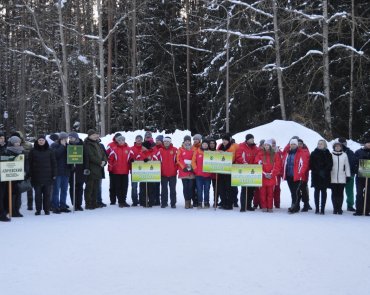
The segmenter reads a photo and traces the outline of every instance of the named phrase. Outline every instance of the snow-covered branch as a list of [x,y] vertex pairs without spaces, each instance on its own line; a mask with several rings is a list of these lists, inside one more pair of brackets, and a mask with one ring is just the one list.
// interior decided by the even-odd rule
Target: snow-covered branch
[[[323,53],[321,51],[315,50],[309,50],[305,55],[300,58],[289,65],[289,66],[279,68],[282,70],[285,70],[293,66],[310,56],[315,55],[321,55],[322,57]],[[276,64],[268,64],[263,67],[262,70],[269,71],[275,70],[277,69]]]
[[352,51],[357,54],[362,55],[365,53],[363,51],[359,51],[352,47],[352,46],[341,44],[335,44],[330,47],[329,46],[329,51],[331,51],[333,49],[338,48],[342,48]]
[[274,38],[269,36],[260,36],[257,34],[244,34],[240,32],[230,31],[230,30],[228,31],[224,29],[205,29],[200,31],[205,32],[211,32],[226,33],[237,36],[241,38],[257,40],[265,40],[269,41],[274,42]]
[[252,4],[249,4],[241,1],[235,0],[227,0],[227,2],[240,5],[252,10],[257,13],[260,14],[261,14],[270,18],[273,18],[273,15],[264,11],[254,7],[254,5],[255,5],[262,2],[263,1],[258,1]]
[[205,52],[209,53],[213,53],[211,51],[204,49],[198,48],[191,46],[189,46],[185,44],[179,44],[171,43],[167,42],[166,45],[168,45],[178,47],[183,47],[191,49],[197,51]]

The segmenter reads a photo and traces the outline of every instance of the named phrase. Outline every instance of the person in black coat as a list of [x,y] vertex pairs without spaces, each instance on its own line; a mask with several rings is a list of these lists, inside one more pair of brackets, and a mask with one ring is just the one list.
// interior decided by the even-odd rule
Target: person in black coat
[[[83,172],[84,172],[84,165],[82,164],[75,164],[77,165],[73,165],[69,179],[69,191],[71,202],[73,205],[74,183],[74,179],[76,180],[75,189],[75,197],[76,201],[75,208],[76,211],[83,211],[82,205],[83,197],[83,188],[85,181],[86,178]],[[69,135],[69,145],[76,145],[83,146],[83,143],[76,132],[70,132]]]
[[[0,182],[0,221],[3,221],[6,222],[11,220],[6,216],[5,204],[5,200],[7,195],[7,190],[6,183],[4,182]],[[6,150],[7,145],[6,143],[5,134],[2,132],[0,132],[0,156],[4,154]]]
[[49,145],[44,135],[40,135],[34,144],[34,148],[30,151],[29,156],[29,175],[31,178],[31,182],[35,192],[35,198],[36,210],[35,215],[40,215],[43,208],[45,215],[50,215],[50,197],[51,187],[56,176],[57,172],[57,165],[55,155],[53,151],[49,147]]
[[[314,189],[314,196],[316,209],[315,214],[325,214],[325,208],[327,196],[327,189],[330,185],[331,181],[330,175],[332,169],[333,163],[332,156],[330,152],[327,148],[327,144],[325,140],[319,140],[317,147],[311,154],[310,157],[311,181],[311,185]],[[320,199],[320,192],[321,194],[321,211],[319,211]]]
[[[366,178],[362,177],[360,177],[358,172],[359,164],[359,160],[369,160],[370,162],[370,133],[366,139],[365,139],[363,148],[360,149],[355,152],[356,160],[356,169],[357,173],[356,178],[356,192],[357,190],[356,199],[356,211],[354,214],[355,216],[359,216],[363,215],[365,198],[364,200]],[[366,206],[365,215],[369,216],[370,214],[370,188],[368,187],[367,191]]]

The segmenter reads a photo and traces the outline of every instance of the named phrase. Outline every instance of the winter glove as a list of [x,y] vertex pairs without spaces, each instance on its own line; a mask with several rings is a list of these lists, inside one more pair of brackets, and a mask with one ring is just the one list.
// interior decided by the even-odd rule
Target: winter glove
[[272,178],[272,174],[270,173],[266,173],[265,176],[267,179],[271,179]]
[[144,160],[145,163],[149,161],[149,159],[147,158],[145,159]]
[[90,175],[90,170],[88,169],[84,169],[83,174],[87,176]]

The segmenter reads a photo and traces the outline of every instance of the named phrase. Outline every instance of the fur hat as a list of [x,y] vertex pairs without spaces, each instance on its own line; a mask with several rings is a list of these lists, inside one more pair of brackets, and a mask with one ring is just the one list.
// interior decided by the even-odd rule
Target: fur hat
[[92,129],[89,129],[87,133],[88,137],[90,137],[90,136],[95,134],[99,134],[96,130]]
[[296,138],[292,138],[290,141],[290,145],[292,145],[293,144],[298,146],[298,140]]

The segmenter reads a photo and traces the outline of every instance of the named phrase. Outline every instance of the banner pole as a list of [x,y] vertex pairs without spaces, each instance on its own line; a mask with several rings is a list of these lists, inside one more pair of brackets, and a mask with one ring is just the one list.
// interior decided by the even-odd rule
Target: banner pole
[[8,190],[9,196],[8,194],[9,200],[9,219],[13,218],[12,217],[12,183],[10,180],[8,183]]
[[74,164],[74,168],[73,183],[73,213],[75,213],[76,203],[76,196],[75,198],[76,190],[76,164]]
[[214,196],[214,209],[217,210],[218,194],[218,174],[216,174],[216,182]]
[[148,184],[146,181],[146,208],[148,208]]
[[368,188],[368,178],[366,177],[365,191],[364,202],[364,206],[363,213],[365,216],[366,212],[367,196]]
[[245,203],[245,207],[244,210],[247,211],[247,207],[248,195],[248,188],[246,185]]

